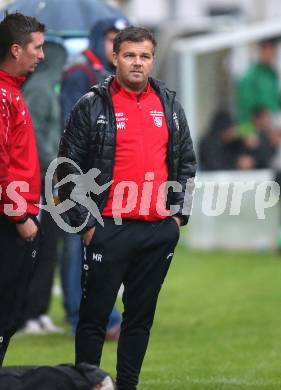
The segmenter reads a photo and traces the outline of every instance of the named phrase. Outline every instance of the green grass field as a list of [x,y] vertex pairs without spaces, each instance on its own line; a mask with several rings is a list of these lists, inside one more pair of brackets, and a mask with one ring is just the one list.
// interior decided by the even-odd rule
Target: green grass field
[[[185,389],[189,390],[252,389],[281,389],[281,261],[281,256],[277,253],[256,253],[192,252],[179,247],[160,296],[157,313],[146,358],[143,366],[139,390],[160,390]],[[6,365],[20,365],[55,364],[73,361],[74,355],[73,339],[69,334],[69,330],[64,324],[63,313],[59,299],[54,298],[51,314],[57,323],[65,327],[66,331],[64,335],[45,336],[16,336],[12,341],[7,356]],[[106,343],[104,351],[102,367],[115,375],[115,357],[116,343]]]

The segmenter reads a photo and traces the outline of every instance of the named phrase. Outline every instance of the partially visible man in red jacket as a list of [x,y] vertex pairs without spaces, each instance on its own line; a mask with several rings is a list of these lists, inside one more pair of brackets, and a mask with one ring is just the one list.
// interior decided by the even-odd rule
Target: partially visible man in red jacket
[[0,24],[0,249],[0,364],[1,366],[11,337],[17,329],[21,320],[21,313],[24,303],[25,294],[37,257],[39,236],[37,216],[40,197],[40,170],[35,138],[31,118],[20,91],[20,87],[28,74],[34,72],[38,63],[44,59],[43,48],[45,26],[34,18],[15,13],[6,16]]

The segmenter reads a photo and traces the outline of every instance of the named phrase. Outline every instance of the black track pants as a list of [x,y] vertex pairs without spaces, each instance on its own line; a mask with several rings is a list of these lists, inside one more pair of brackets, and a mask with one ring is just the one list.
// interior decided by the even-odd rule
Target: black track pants
[[40,240],[40,261],[37,265],[36,269],[27,292],[27,300],[23,320],[24,322],[30,319],[39,317],[39,316],[48,312],[50,303],[55,270],[55,267],[57,263],[57,246],[60,230],[56,223],[52,218],[48,211],[42,210],[41,221],[40,219],[41,226],[44,236],[44,238]]
[[[39,229],[35,239],[31,242],[27,242],[22,239],[17,232],[15,224],[11,223],[4,217],[0,215],[0,366],[2,365],[6,351],[8,347],[10,339],[16,331],[21,323],[26,299],[28,286],[38,258],[38,248],[40,237]],[[34,218],[37,224],[39,222]]]
[[118,390],[132,390],[136,388],[144,356],[147,348],[150,331],[153,321],[158,295],[170,265],[179,236],[179,229],[175,220],[170,217],[163,220],[151,223],[142,221],[124,220],[121,226],[115,225],[113,218],[104,218],[105,226],[98,225],[90,245],[84,248],[84,256],[82,270],[82,290],[83,294],[80,309],[80,318],[76,335],[76,363],[84,362],[99,365],[103,346],[107,321],[115,301],[119,289],[122,282],[124,283],[124,292],[123,296],[124,310],[120,336],[118,345],[117,368],[117,378]]

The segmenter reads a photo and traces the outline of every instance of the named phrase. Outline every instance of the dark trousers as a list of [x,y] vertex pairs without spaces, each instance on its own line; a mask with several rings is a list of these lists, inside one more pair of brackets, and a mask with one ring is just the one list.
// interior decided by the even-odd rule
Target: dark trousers
[[59,235],[60,235],[60,230],[56,223],[52,218],[49,212],[42,210],[41,219],[41,229],[43,233],[43,237],[40,241],[40,246],[39,250],[40,254],[40,261],[37,266],[28,289],[25,309],[24,313],[23,322],[29,319],[36,318],[48,312],[50,303],[55,270],[58,255],[57,251]]
[[[38,260],[38,250],[40,235],[39,231],[33,242],[27,242],[22,239],[17,232],[15,224],[11,223],[4,217],[0,215],[0,366],[2,365],[6,351],[8,347],[10,339],[17,330],[22,320],[28,286],[36,264]],[[38,223],[34,216],[34,220]]]
[[85,362],[99,366],[108,318],[116,299],[118,291],[123,281],[124,287],[123,301],[124,307],[123,318],[117,353],[117,380],[118,390],[131,390],[136,389],[141,368],[147,347],[151,328],[153,321],[158,295],[170,265],[179,236],[179,229],[175,220],[171,217],[153,223],[133,220],[124,220],[121,226],[116,226],[112,218],[104,218],[104,227],[98,225],[91,244],[84,249],[84,256],[82,270],[82,299],[80,309],[80,316],[76,336],[76,363]]

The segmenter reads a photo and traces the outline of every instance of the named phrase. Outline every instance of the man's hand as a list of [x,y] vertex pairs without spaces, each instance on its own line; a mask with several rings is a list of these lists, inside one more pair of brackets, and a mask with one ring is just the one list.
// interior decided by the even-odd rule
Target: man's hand
[[16,224],[16,228],[18,232],[22,239],[23,239],[26,241],[33,241],[36,236],[37,232],[38,232],[38,228],[34,221],[30,218],[28,218],[24,223],[20,224]]
[[172,216],[172,217],[176,222],[179,228],[181,225],[181,221],[179,217],[177,216]]
[[89,245],[91,241],[95,231],[96,227],[93,227],[88,230],[88,231],[84,233],[82,237],[83,239],[84,244],[87,246]]

